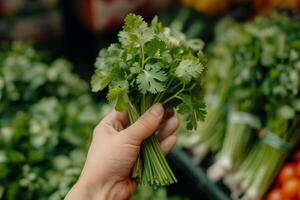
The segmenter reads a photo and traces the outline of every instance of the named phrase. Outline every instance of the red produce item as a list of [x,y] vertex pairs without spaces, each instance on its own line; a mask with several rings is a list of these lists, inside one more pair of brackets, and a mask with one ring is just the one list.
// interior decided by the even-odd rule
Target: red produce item
[[277,188],[278,189],[273,189],[268,195],[267,200],[283,200],[284,198],[283,193],[281,189]]
[[284,165],[284,167],[280,170],[279,175],[279,182],[281,185],[285,183],[288,180],[295,177],[296,175],[296,169],[294,164],[291,163]]

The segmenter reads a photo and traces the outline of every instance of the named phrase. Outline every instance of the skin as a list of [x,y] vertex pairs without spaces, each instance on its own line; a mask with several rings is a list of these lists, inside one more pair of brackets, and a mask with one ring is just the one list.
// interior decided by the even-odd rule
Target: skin
[[136,184],[131,178],[131,172],[138,155],[142,142],[156,131],[162,149],[165,154],[169,153],[176,143],[176,137],[175,132],[179,125],[178,118],[166,112],[160,104],[156,104],[147,111],[133,124],[129,126],[128,116],[127,112],[119,112],[113,111],[102,120],[94,129],[92,141],[88,153],[87,158],[80,177],[75,185],[74,185],[65,198],[65,200],[107,200],[114,199],[122,200],[129,199],[135,190]]

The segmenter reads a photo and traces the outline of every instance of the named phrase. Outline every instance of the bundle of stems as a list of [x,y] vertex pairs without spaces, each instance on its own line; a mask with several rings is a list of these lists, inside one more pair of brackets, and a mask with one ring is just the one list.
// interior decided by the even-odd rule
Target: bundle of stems
[[[225,19],[218,27],[222,34],[216,40],[216,47],[224,46],[222,51],[213,51],[213,55],[221,58],[227,69],[227,78],[228,90],[225,105],[227,107],[226,120],[223,120],[225,131],[222,133],[225,134],[222,145],[215,158],[214,164],[207,171],[208,177],[213,181],[218,181],[223,178],[226,174],[237,168],[245,155],[253,138],[253,130],[259,128],[260,124],[260,119],[255,115],[261,107],[257,107],[257,103],[261,97],[261,93],[259,89],[262,84],[263,71],[261,69],[260,61],[258,51],[260,45],[257,40],[248,29],[248,25],[241,25]],[[233,27],[228,30],[224,29],[229,26]],[[220,60],[213,65],[220,64]]]
[[209,152],[215,153],[221,148],[226,128],[227,110],[227,101],[230,88],[230,83],[229,79],[225,79],[220,86],[220,91],[219,96],[215,97],[217,102],[215,103],[216,105],[213,104],[208,107],[208,113],[205,122],[201,122],[198,129],[196,130],[198,138],[190,147],[194,155],[194,160],[198,163],[202,161],[206,156]]
[[231,188],[233,198],[239,198],[243,195],[241,198],[247,200],[252,200],[261,199],[273,182],[281,166],[289,154],[291,149],[300,142],[300,120],[299,116],[290,121],[277,117],[269,119],[266,128],[261,130],[261,141],[257,143],[250,153],[243,162],[238,172],[228,175],[225,179],[225,183]]
[[198,128],[194,134],[191,134],[191,137],[187,139],[186,145],[192,152],[195,163],[201,162],[208,154],[217,152],[222,146],[222,142],[225,134],[227,117],[228,108],[227,104],[233,84],[233,72],[232,74],[233,62],[229,49],[228,43],[233,37],[230,35],[232,22],[225,20],[218,24],[215,33],[216,41],[208,46],[208,55],[209,59],[208,66],[208,71],[205,77],[205,100],[207,103],[207,107],[208,113],[205,121],[199,123]]
[[[253,96],[252,97],[248,95],[240,103],[240,99],[229,102],[232,104],[228,114],[228,118],[226,127],[226,131],[222,148],[221,149],[216,156],[216,159],[213,165],[208,168],[207,173],[209,179],[213,181],[218,181],[226,175],[237,168],[245,156],[248,150],[249,146],[255,137],[253,133],[254,129],[258,129],[260,126],[260,121],[258,117],[256,117],[254,111],[255,111],[254,107],[256,102],[255,97],[252,92],[248,93]],[[237,92],[241,92],[238,89]]]
[[[216,156],[216,161],[208,170],[208,176],[212,181],[217,181],[226,175],[238,169],[245,156],[247,155],[248,148],[256,140],[255,130],[259,129],[263,118],[260,119],[256,116],[264,116],[266,112],[272,117],[271,110],[276,110],[288,104],[288,112],[294,112],[292,102],[296,101],[294,97],[298,93],[299,75],[299,70],[295,64],[299,61],[299,46],[297,38],[295,34],[299,30],[299,24],[291,21],[288,17],[273,12],[269,17],[258,17],[254,21],[243,24],[234,23],[231,21],[224,21],[223,28],[228,23],[232,25],[228,31],[221,32],[221,36],[216,38],[216,44],[224,44],[227,54],[223,52],[223,61],[229,60],[232,66],[228,73],[232,74],[232,86],[228,103],[229,110],[224,141],[222,148]],[[266,104],[271,105],[269,111],[264,110]],[[271,101],[278,101],[275,104]]]
[[242,163],[238,170],[226,176],[223,182],[231,188],[234,197],[248,200],[261,199],[272,183],[279,169],[291,150],[300,140],[300,127],[299,114],[300,108],[299,104],[300,100],[300,68],[297,63],[300,63],[299,42],[299,37],[294,34],[300,30],[300,24],[291,20],[287,17],[282,15],[274,14],[269,18],[258,18],[256,27],[251,25],[249,29],[258,39],[262,44],[261,49],[264,57],[261,58],[261,66],[264,73],[264,79],[261,88],[258,89],[262,94],[264,100],[262,105],[265,118],[264,128],[260,131],[262,136]]

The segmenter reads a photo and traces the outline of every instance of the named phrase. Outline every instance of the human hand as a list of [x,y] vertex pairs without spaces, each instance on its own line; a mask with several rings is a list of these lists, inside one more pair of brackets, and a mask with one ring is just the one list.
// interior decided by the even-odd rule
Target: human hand
[[93,137],[88,153],[86,161],[83,170],[79,179],[66,197],[66,200],[113,199],[129,199],[135,190],[135,182],[131,178],[131,172],[139,153],[142,142],[157,130],[157,135],[160,142],[162,150],[166,155],[173,148],[176,142],[176,137],[175,132],[179,125],[179,121],[177,117],[164,115],[164,108],[159,104],[155,104],[133,124],[129,126],[128,116],[127,112],[119,112],[113,111],[108,115],[98,124],[94,130]]

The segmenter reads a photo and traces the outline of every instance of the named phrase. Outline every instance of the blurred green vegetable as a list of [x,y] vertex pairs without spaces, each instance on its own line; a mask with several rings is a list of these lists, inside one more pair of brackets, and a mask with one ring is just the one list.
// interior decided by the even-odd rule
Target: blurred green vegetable
[[63,59],[58,59],[50,63],[45,62],[45,58],[33,49],[31,45],[22,43],[13,43],[10,47],[0,52],[0,168],[0,199],[14,200],[19,199],[47,199],[56,200],[63,198],[79,175],[83,164],[93,128],[104,113],[106,108],[100,109],[99,105],[92,102],[87,84],[79,79],[72,71],[71,63]]
[[253,22],[247,25],[248,29],[260,44],[260,65],[265,74],[264,78],[263,85],[260,89],[264,96],[264,100],[265,122],[264,127],[261,131],[261,139],[257,145],[255,145],[250,153],[243,162],[239,170],[226,178],[227,185],[231,187],[236,196],[244,194],[243,199],[257,199],[262,198],[265,193],[273,182],[274,178],[291,149],[300,142],[300,110],[297,103],[300,102],[300,24],[283,15],[274,12],[270,17],[259,17]]

